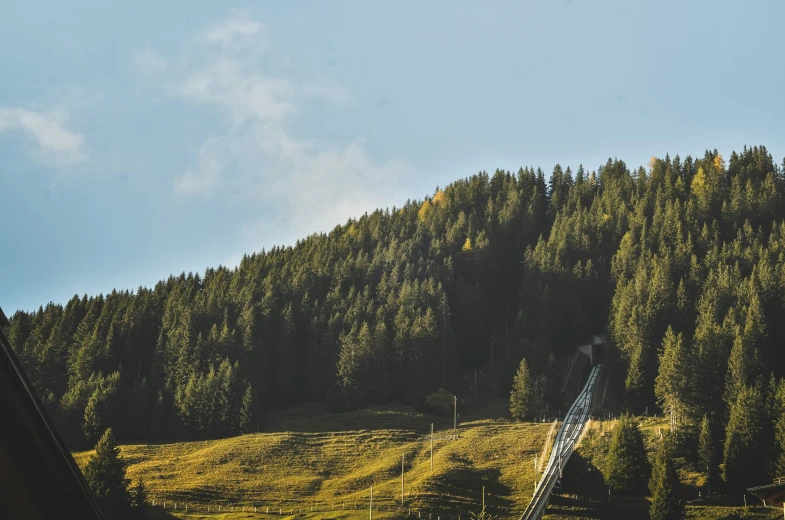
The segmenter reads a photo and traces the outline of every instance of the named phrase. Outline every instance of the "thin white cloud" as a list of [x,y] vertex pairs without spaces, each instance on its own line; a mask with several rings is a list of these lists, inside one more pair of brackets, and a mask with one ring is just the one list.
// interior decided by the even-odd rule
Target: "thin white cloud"
[[282,120],[297,109],[291,98],[293,93],[291,83],[285,78],[271,78],[250,74],[239,64],[231,59],[222,59],[214,64],[210,64],[188,76],[180,88],[180,93],[185,99],[196,102],[222,105],[229,112],[235,124],[241,124],[250,119],[269,122]]
[[[220,196],[260,202],[264,212],[244,234],[261,235],[259,228],[274,224],[276,239],[330,230],[336,224],[385,204],[398,189],[401,177],[408,172],[407,165],[393,161],[375,161],[369,155],[361,138],[342,144],[325,144],[291,132],[289,122],[308,111],[309,101],[327,103],[338,108],[350,107],[355,103],[352,92],[333,78],[314,72],[307,81],[265,72],[272,47],[266,26],[245,13],[235,13],[208,28],[193,39],[192,57],[181,67],[169,67],[182,71],[179,76],[171,77],[168,88],[184,101],[198,105],[218,108],[227,123],[223,131],[207,141],[198,151],[193,167],[173,180],[173,193],[179,199]],[[249,236],[248,248],[265,238],[257,236],[256,240]],[[282,216],[270,218],[270,213]]]
[[180,198],[188,198],[200,195],[209,194],[215,187],[226,165],[224,157],[228,156],[222,148],[222,140],[213,138],[200,147],[196,167],[175,179],[173,186],[175,195]]
[[322,99],[340,107],[346,107],[354,105],[353,93],[334,79],[315,73],[312,81],[304,84],[299,87],[300,91],[304,96]]
[[226,52],[236,53],[245,50],[250,50],[257,53],[262,53],[266,51],[270,43],[267,27],[259,21],[253,19],[247,12],[235,12],[223,20],[213,25],[197,36],[196,41],[202,43],[219,46]]
[[151,77],[166,71],[167,67],[167,61],[162,57],[156,53],[148,50],[137,53],[133,58],[135,67],[146,77]]
[[65,166],[85,161],[88,157],[85,147],[85,140],[83,135],[67,128],[67,113],[62,112],[44,113],[18,107],[10,108],[0,107],[0,132],[19,131],[34,141],[38,148],[39,157],[46,162],[58,166]]

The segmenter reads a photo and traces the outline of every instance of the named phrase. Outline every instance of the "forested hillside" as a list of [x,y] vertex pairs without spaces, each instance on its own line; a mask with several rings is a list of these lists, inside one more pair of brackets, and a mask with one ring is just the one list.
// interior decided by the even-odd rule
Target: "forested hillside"
[[[749,460],[785,443],[785,424],[782,420],[785,331],[778,327],[785,317],[785,163],[781,169],[764,147],[746,148],[725,160],[714,150],[699,158],[652,158],[648,167],[630,171],[622,161],[612,159],[595,171],[554,168],[549,178],[539,169],[476,174],[399,208],[380,210],[289,246],[246,256],[235,270],[221,267],[160,281],[155,287],[73,299],[64,306],[50,304],[32,313],[18,312],[11,317],[11,342],[71,445],[91,443],[110,425],[120,440],[209,437],[256,429],[262,410],[308,400],[327,400],[333,410],[394,399],[420,407],[426,395],[441,387],[454,390],[463,371],[494,362],[502,391],[507,390],[524,355],[534,374],[546,373],[550,354],[560,357],[592,334],[608,331],[619,352],[608,360],[611,376],[632,412],[662,406],[683,436],[685,449],[697,457],[698,432],[705,415],[709,424],[715,459]],[[761,463],[744,471],[779,471]]]

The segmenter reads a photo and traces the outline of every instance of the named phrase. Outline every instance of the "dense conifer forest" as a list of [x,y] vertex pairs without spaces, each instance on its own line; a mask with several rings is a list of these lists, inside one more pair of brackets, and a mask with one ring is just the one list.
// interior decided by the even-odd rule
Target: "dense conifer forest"
[[258,429],[266,410],[305,401],[326,400],[333,411],[394,400],[421,407],[427,395],[442,387],[454,391],[465,371],[495,363],[500,393],[508,393],[523,357],[536,386],[547,387],[543,380],[555,363],[592,334],[607,333],[617,355],[608,355],[607,372],[626,409],[633,413],[661,409],[670,419],[682,454],[707,464],[733,488],[785,473],[785,348],[785,175],[785,161],[780,167],[764,147],[746,148],[724,160],[714,149],[699,157],[652,158],[648,166],[630,170],[622,160],[611,160],[594,171],[556,167],[549,174],[530,167],[514,172],[479,173],[398,208],[379,210],[284,247],[245,256],[236,269],[218,267],[168,278],[149,288],[80,297],[11,316],[10,341],[70,447],[92,446],[109,426],[121,441],[218,437]]

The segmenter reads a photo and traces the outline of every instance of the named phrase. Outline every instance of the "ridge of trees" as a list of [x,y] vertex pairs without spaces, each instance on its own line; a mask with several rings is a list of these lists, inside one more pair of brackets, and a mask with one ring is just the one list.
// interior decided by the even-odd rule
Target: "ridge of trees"
[[[79,298],[11,316],[10,342],[71,446],[93,442],[97,434],[112,426],[120,440],[207,437],[257,429],[263,410],[303,401],[328,399],[335,409],[394,399],[421,407],[425,397],[441,387],[456,393],[463,370],[493,363],[500,390],[508,394],[523,357],[534,382],[560,357],[595,333],[607,332],[618,355],[605,360],[611,384],[632,413],[659,406],[669,415],[678,448],[697,461],[700,452],[715,472],[722,465],[726,476],[745,484],[754,476],[734,473],[733,462],[750,449],[778,454],[763,468],[770,477],[784,468],[783,378],[785,370],[785,328],[776,326],[785,318],[785,164],[777,165],[764,146],[745,147],[725,161],[715,149],[699,157],[652,158],[648,166],[630,170],[623,161],[610,159],[595,171],[554,167],[550,177],[534,168],[478,174],[453,183],[421,201],[410,201],[401,208],[381,209],[294,244],[245,256],[235,269],[219,267],[168,278],[149,288]],[[750,409],[736,410],[738,402],[758,403]]]

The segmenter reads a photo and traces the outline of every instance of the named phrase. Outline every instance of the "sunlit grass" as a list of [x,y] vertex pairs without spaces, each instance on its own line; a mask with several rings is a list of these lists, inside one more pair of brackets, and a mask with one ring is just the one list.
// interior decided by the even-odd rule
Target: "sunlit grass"
[[[298,407],[272,419],[265,432],[218,440],[150,445],[125,445],[120,449],[129,464],[128,477],[134,480],[142,476],[157,507],[166,502],[166,513],[195,519],[208,513],[212,519],[219,513],[228,518],[256,518],[269,507],[271,512],[303,511],[299,518],[308,518],[314,507],[314,518],[367,518],[370,488],[373,483],[375,517],[398,517],[415,512],[467,517],[470,511],[479,511],[484,487],[486,503],[493,514],[513,518],[525,508],[534,488],[534,457],[541,454],[551,423],[516,423],[500,417],[504,403],[493,403],[465,416],[465,421],[458,426],[458,440],[451,440],[452,420],[422,414],[408,408],[372,408],[346,414],[326,414],[321,407]],[[433,473],[430,469],[430,422],[436,422]],[[401,458],[405,455],[405,502],[401,510]],[[84,467],[92,452],[75,453],[74,458]]]

